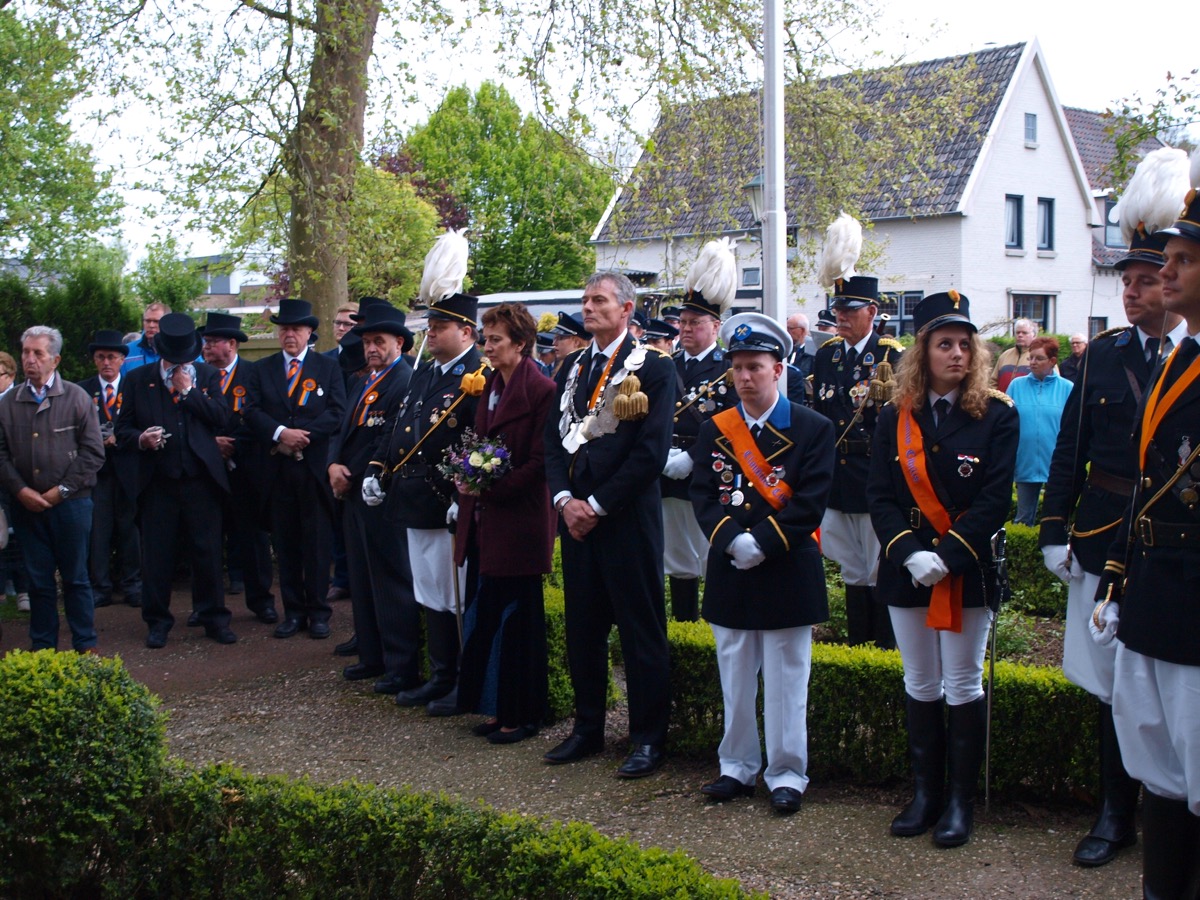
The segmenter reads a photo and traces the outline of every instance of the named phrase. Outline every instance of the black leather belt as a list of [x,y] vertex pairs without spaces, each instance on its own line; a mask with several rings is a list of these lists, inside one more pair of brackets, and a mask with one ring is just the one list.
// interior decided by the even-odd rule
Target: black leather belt
[[1137,536],[1145,547],[1200,548],[1200,527],[1192,525],[1153,520],[1147,517],[1140,517],[1136,523]]
[[1136,483],[1134,479],[1120,477],[1092,467],[1089,471],[1087,482],[1093,487],[1113,493],[1125,498],[1132,496]]
[[870,455],[871,443],[869,440],[857,440],[843,439],[837,443],[837,450],[844,455]]
[[689,449],[697,441],[697,436],[691,435],[672,435],[671,446],[674,449]]
[[431,467],[425,463],[409,463],[398,467],[393,474],[399,477],[410,478],[424,478],[428,476]]
[[[909,526],[914,530],[918,530],[924,527],[934,528],[933,524],[926,518],[918,507],[912,507],[909,511]],[[948,509],[947,511],[952,521],[956,519],[958,515],[958,511],[954,509]]]

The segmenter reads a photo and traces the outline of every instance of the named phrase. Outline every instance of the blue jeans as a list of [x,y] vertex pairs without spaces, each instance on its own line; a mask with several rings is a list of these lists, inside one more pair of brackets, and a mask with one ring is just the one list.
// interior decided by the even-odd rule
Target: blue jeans
[[1036,524],[1036,518],[1041,491],[1044,483],[1022,482],[1017,482],[1017,510],[1013,520],[1015,524],[1019,524],[1032,526]]
[[93,648],[98,640],[94,625],[94,602],[88,570],[88,557],[93,505],[89,497],[68,500],[40,513],[31,513],[18,502],[14,503],[15,530],[18,535],[30,583],[31,614],[29,631],[32,649],[57,649],[59,624],[55,570],[59,572],[63,585],[65,614],[72,634],[72,646],[77,652]]

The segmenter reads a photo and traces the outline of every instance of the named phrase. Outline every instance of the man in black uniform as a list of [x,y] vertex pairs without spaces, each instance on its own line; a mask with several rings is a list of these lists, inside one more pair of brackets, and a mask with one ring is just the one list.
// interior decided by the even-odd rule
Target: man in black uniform
[[1084,353],[1079,374],[1065,408],[1043,500],[1039,540],[1047,568],[1070,584],[1062,670],[1067,678],[1098,698],[1100,706],[1100,763],[1101,809],[1095,824],[1075,849],[1074,862],[1084,866],[1100,866],[1112,860],[1120,849],[1136,842],[1135,812],[1140,785],[1126,774],[1114,729],[1111,704],[1115,656],[1113,646],[1098,647],[1088,632],[1096,591],[1112,541],[1134,489],[1137,472],[1136,452],[1130,443],[1142,397],[1160,354],[1167,353],[1187,334],[1181,316],[1163,310],[1161,268],[1166,236],[1135,233],[1128,252],[1116,265],[1124,284],[1123,301],[1129,326],[1098,334]]
[[840,564],[845,587],[848,636],[851,646],[873,641],[882,648],[895,647],[887,608],[873,596],[880,547],[868,514],[866,486],[870,464],[870,450],[878,411],[890,397],[889,389],[879,383],[891,381],[891,370],[898,365],[904,348],[893,338],[879,336],[872,328],[878,308],[878,280],[872,277],[856,276],[836,282],[832,308],[836,314],[838,336],[824,343],[818,351],[813,370],[813,407],[832,421],[835,430],[837,460],[829,506],[822,523],[821,544],[824,555]]
[[635,302],[635,288],[625,275],[604,272],[592,276],[585,287],[583,301],[584,325],[593,336],[591,346],[569,360],[559,374],[555,407],[562,415],[548,417],[545,436],[548,482],[554,505],[562,520],[560,528],[566,603],[566,635],[576,713],[572,734],[543,757],[548,763],[571,763],[603,750],[607,692],[608,638],[613,623],[617,625],[626,666],[632,751],[617,772],[622,777],[635,778],[651,774],[662,765],[669,713],[669,668],[662,572],[663,532],[658,477],[668,457],[675,390],[671,359],[636,342],[628,329]]

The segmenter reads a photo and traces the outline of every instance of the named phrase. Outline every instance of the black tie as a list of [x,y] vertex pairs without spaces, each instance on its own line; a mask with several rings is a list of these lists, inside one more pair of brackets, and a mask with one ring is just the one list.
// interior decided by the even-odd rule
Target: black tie
[[944,397],[937,400],[934,405],[934,413],[935,427],[939,426],[943,422],[948,415],[950,408],[950,402]]
[[587,392],[589,401],[600,379],[604,369],[607,358],[604,353],[594,353],[592,359],[591,368],[589,373],[587,385]]
[[1154,337],[1148,337],[1145,342],[1144,348],[1149,366],[1153,368],[1157,361],[1159,346],[1159,339]]
[[855,366],[858,356],[856,349],[852,347],[847,351],[846,360],[847,367],[851,368]]
[[760,424],[756,424],[751,427],[751,433],[753,438],[757,441],[760,436],[762,432],[762,427]]
[[695,357],[686,359],[684,367],[685,376],[690,376],[695,367],[697,361]]

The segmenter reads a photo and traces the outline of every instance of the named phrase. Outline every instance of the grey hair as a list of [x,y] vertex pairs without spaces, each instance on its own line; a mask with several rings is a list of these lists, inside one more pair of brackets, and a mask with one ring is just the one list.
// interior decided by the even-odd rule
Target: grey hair
[[623,305],[632,302],[636,303],[636,289],[630,279],[622,273],[614,271],[602,271],[594,274],[588,278],[585,287],[585,293],[597,284],[603,281],[608,281],[614,288],[618,302]]
[[63,341],[62,335],[59,330],[49,326],[38,325],[27,328],[21,335],[21,341],[22,347],[28,338],[45,337],[49,339],[49,350],[52,356],[61,356]]
[[1036,336],[1038,330],[1033,321],[1027,318],[1019,318],[1014,321],[1013,326],[1014,331],[1023,325],[1027,326],[1034,331]]

